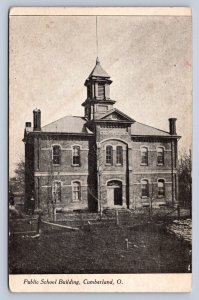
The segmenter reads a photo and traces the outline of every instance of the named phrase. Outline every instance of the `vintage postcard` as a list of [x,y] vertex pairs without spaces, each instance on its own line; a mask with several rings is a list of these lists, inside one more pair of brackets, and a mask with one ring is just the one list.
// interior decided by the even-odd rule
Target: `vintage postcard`
[[9,259],[9,289],[14,292],[191,292],[192,264],[192,180],[191,176],[192,140],[192,20],[190,8],[180,7],[161,8],[91,7],[15,7],[10,9],[9,18]]

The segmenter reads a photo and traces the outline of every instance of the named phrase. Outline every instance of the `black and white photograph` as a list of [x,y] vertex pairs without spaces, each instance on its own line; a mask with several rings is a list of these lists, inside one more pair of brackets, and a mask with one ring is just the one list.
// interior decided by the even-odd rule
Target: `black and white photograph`
[[[9,260],[10,289],[14,291],[30,291],[33,287],[43,291],[58,291],[76,288],[80,291],[132,291],[137,289],[125,283],[125,278],[140,276],[170,275],[175,285],[175,276],[188,292],[191,288],[192,258],[192,18],[190,8],[135,9],[125,8],[16,8],[10,9],[9,22],[9,215]],[[164,284],[165,291],[179,291],[177,287]],[[22,278],[21,282],[17,288],[17,278]],[[143,284],[143,291],[149,290]]]

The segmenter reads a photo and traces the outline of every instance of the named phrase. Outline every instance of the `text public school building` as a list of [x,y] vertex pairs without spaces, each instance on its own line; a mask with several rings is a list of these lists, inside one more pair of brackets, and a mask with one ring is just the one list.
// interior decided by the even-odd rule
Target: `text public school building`
[[178,176],[177,167],[178,163],[177,150],[177,144],[179,137],[176,132],[176,118],[169,118],[169,132],[154,128],[138,122],[114,107],[116,101],[110,99],[110,86],[112,82],[109,75],[104,71],[97,58],[95,67],[84,83],[87,90],[87,99],[81,104],[84,108],[84,116],[78,117],[66,116],[41,128],[41,110],[33,110],[33,127],[30,122],[26,122],[24,137],[25,151],[25,201],[27,209],[31,204],[31,198],[35,200],[35,208],[47,209],[53,202],[55,206],[70,210],[88,209],[93,211],[102,210],[106,208],[132,208],[146,206],[152,201],[154,206],[165,205],[169,204],[174,205],[178,198]]

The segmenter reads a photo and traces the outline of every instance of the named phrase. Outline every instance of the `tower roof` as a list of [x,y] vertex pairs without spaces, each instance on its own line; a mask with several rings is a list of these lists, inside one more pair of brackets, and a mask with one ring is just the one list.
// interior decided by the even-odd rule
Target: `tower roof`
[[88,78],[88,79],[92,77],[97,77],[110,78],[109,74],[102,68],[98,57],[97,56],[96,63],[96,64],[94,68],[90,74]]

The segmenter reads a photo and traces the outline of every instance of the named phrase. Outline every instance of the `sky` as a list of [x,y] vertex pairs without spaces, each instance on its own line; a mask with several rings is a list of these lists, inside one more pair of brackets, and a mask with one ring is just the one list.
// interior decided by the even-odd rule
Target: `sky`
[[[137,121],[164,130],[169,131],[168,117],[177,117],[177,133],[182,137],[179,142],[179,151],[188,150],[192,147],[192,29],[191,18],[187,16],[98,16],[98,55],[102,66],[111,77],[113,81],[111,88],[111,98],[117,101],[115,106]],[[96,38],[96,16],[91,16],[10,16],[9,51],[9,145],[10,175],[13,176],[17,162],[24,158],[24,149],[23,138],[25,122],[33,120],[32,111],[38,107],[41,111],[42,126],[54,121],[66,115],[83,116],[84,112],[81,104],[86,98],[86,89],[84,82],[94,67],[97,55]]]

